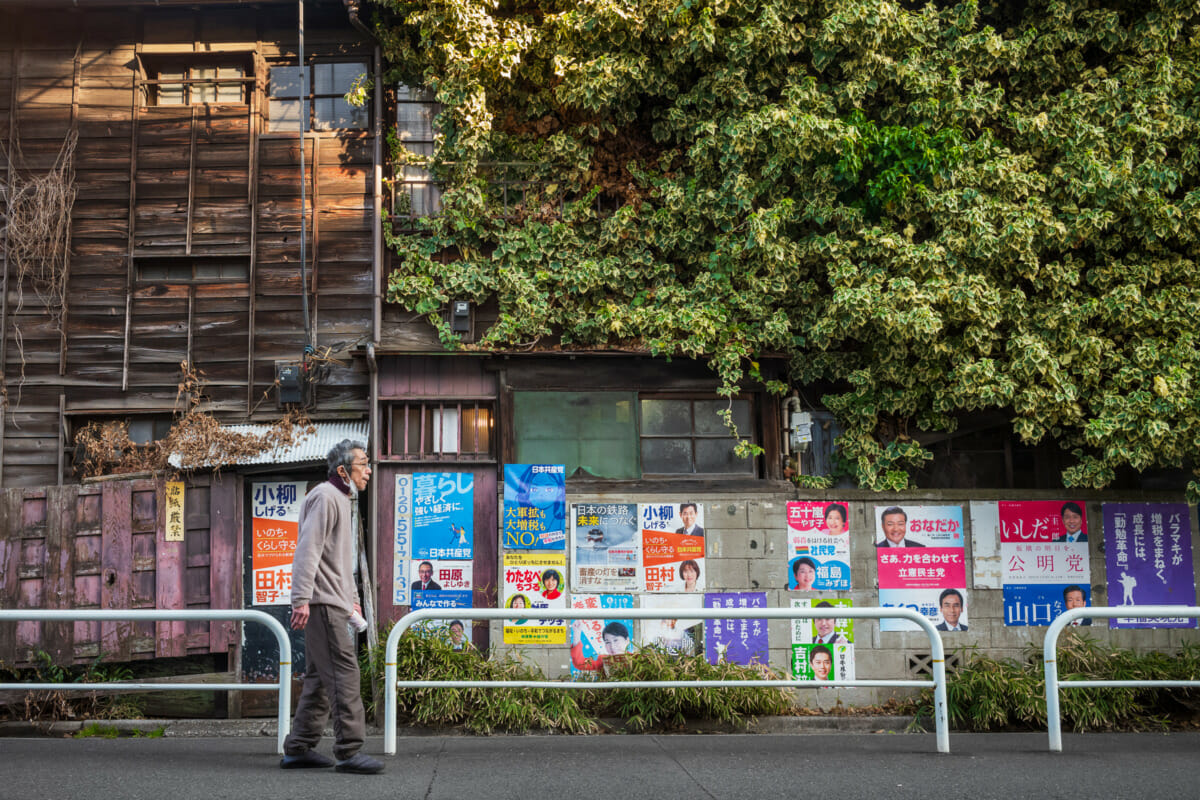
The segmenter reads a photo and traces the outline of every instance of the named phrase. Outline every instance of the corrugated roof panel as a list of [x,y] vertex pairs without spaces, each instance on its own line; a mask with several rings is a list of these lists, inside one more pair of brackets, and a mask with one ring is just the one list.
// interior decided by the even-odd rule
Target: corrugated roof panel
[[[287,465],[324,462],[330,448],[344,439],[351,439],[368,444],[368,422],[360,420],[351,422],[312,422],[315,432],[301,437],[293,446],[262,453],[252,457],[245,457],[219,464],[211,463],[203,465],[208,467],[270,464]],[[242,434],[262,435],[268,432],[272,426],[259,424],[223,426],[229,431]],[[181,463],[178,454],[172,454],[168,460],[173,467],[179,468]]]

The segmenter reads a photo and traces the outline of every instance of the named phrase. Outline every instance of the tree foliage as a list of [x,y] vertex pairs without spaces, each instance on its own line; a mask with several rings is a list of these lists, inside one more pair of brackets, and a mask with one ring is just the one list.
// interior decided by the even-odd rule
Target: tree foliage
[[[498,300],[500,315],[481,345],[502,347],[551,339],[565,347],[632,345],[663,354],[706,357],[731,391],[756,357],[786,354],[792,383],[830,382],[823,401],[844,426],[840,449],[863,486],[901,489],[909,466],[930,455],[908,436],[911,429],[952,430],[963,412],[1000,410],[1027,444],[1052,439],[1075,455],[1064,485],[1103,488],[1121,467],[1191,466],[1200,442],[1197,390],[1200,295],[1196,267],[1200,211],[1200,6],[1180,0],[991,0],[919,4],[886,0],[428,0],[379,0],[378,31],[397,79],[431,88],[445,108],[433,166],[446,181],[445,213],[417,234],[394,237],[399,266],[389,281],[388,299],[433,317],[451,296]],[[488,175],[494,162],[522,162],[521,178],[540,187],[517,208],[504,204]]]

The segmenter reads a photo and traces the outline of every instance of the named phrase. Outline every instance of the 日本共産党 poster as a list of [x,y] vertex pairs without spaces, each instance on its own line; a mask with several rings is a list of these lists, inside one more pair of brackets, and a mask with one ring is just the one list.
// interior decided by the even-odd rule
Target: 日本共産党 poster
[[414,473],[412,478],[413,560],[471,560],[473,556],[474,529],[473,474],[468,472],[448,472],[444,473]]
[[842,591],[851,589],[849,548],[848,505],[844,503],[788,502],[786,508],[788,531],[788,589],[794,591]]
[[[566,609],[566,553],[505,551],[503,558],[503,590],[502,601],[507,609]],[[504,624],[504,643],[509,644],[566,644],[565,619],[505,619]]]
[[692,502],[675,503],[644,503],[638,505],[642,542],[642,559],[645,591],[653,593],[681,593],[702,592],[705,585],[705,541],[703,505]]
[[411,589],[411,606],[413,610],[424,608],[469,608],[472,604],[473,574],[473,561],[413,559],[409,582]]
[[616,503],[585,503],[572,505],[571,511],[573,590],[579,592],[621,592],[640,591],[642,587],[641,565],[642,551],[636,504]]
[[[1000,567],[1003,591],[1004,621],[1007,626],[1047,626],[1066,608],[1077,589],[1087,596],[1091,581],[1086,518],[1082,502],[1069,501],[1001,501],[993,503],[999,532]],[[980,515],[986,503],[972,503],[973,519]]]
[[305,494],[306,483],[301,482],[253,482],[252,487],[252,548],[253,592],[252,605],[265,605],[290,604],[292,564],[298,539],[300,510]]
[[793,679],[800,680],[833,681],[855,680],[854,657],[854,644],[792,644],[791,674]]
[[[960,506],[915,506],[875,506],[876,542],[880,607],[909,607],[934,622],[939,630],[968,631],[968,618],[962,510]],[[880,619],[880,631],[920,630],[915,622],[892,618]]]
[[[633,650],[633,619],[618,618],[614,619],[579,619],[571,621],[570,651],[572,675],[588,674],[603,670],[606,660],[618,658]],[[626,609],[634,607],[634,599],[631,595],[597,594],[572,594],[571,609]]]
[[[765,664],[769,663],[769,640],[766,620],[755,618],[732,619],[717,618],[705,620],[705,650],[708,661],[713,664],[724,663],[749,664],[753,662]],[[705,608],[724,609],[766,608],[766,592],[741,592],[737,593],[705,593],[704,598]]]
[[504,468],[503,544],[505,548],[540,550],[565,550],[567,530],[565,491],[565,467],[561,465],[529,464],[508,464]]
[[[694,655],[700,653],[699,649],[703,642],[703,618],[664,618],[642,620],[638,642],[643,646],[657,647],[672,655]],[[703,598],[697,594],[679,594],[677,595],[644,595],[641,599],[642,609],[701,609]]]
[[1108,606],[1130,606],[1130,616],[1110,619],[1110,628],[1195,628],[1198,621],[1184,617],[1158,618],[1137,616],[1137,605],[1195,606],[1195,588],[1191,541],[1190,507],[1184,503],[1105,503],[1102,507],[1104,521],[1108,600]]

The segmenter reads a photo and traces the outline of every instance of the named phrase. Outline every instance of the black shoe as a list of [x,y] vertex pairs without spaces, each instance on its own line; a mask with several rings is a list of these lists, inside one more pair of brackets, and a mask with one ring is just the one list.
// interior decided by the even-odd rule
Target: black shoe
[[312,750],[307,750],[301,753],[283,756],[280,763],[281,769],[294,769],[327,768],[333,766],[335,762],[329,758]]
[[377,774],[384,770],[384,763],[360,752],[347,759],[338,761],[335,768],[337,772],[361,774]]

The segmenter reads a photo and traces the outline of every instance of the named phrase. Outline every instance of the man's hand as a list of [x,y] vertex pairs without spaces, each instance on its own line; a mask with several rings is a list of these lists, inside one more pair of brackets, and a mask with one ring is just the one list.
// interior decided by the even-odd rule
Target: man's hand
[[299,606],[293,606],[291,614],[291,628],[295,630],[301,630],[305,628],[310,615],[310,606],[306,604]]

